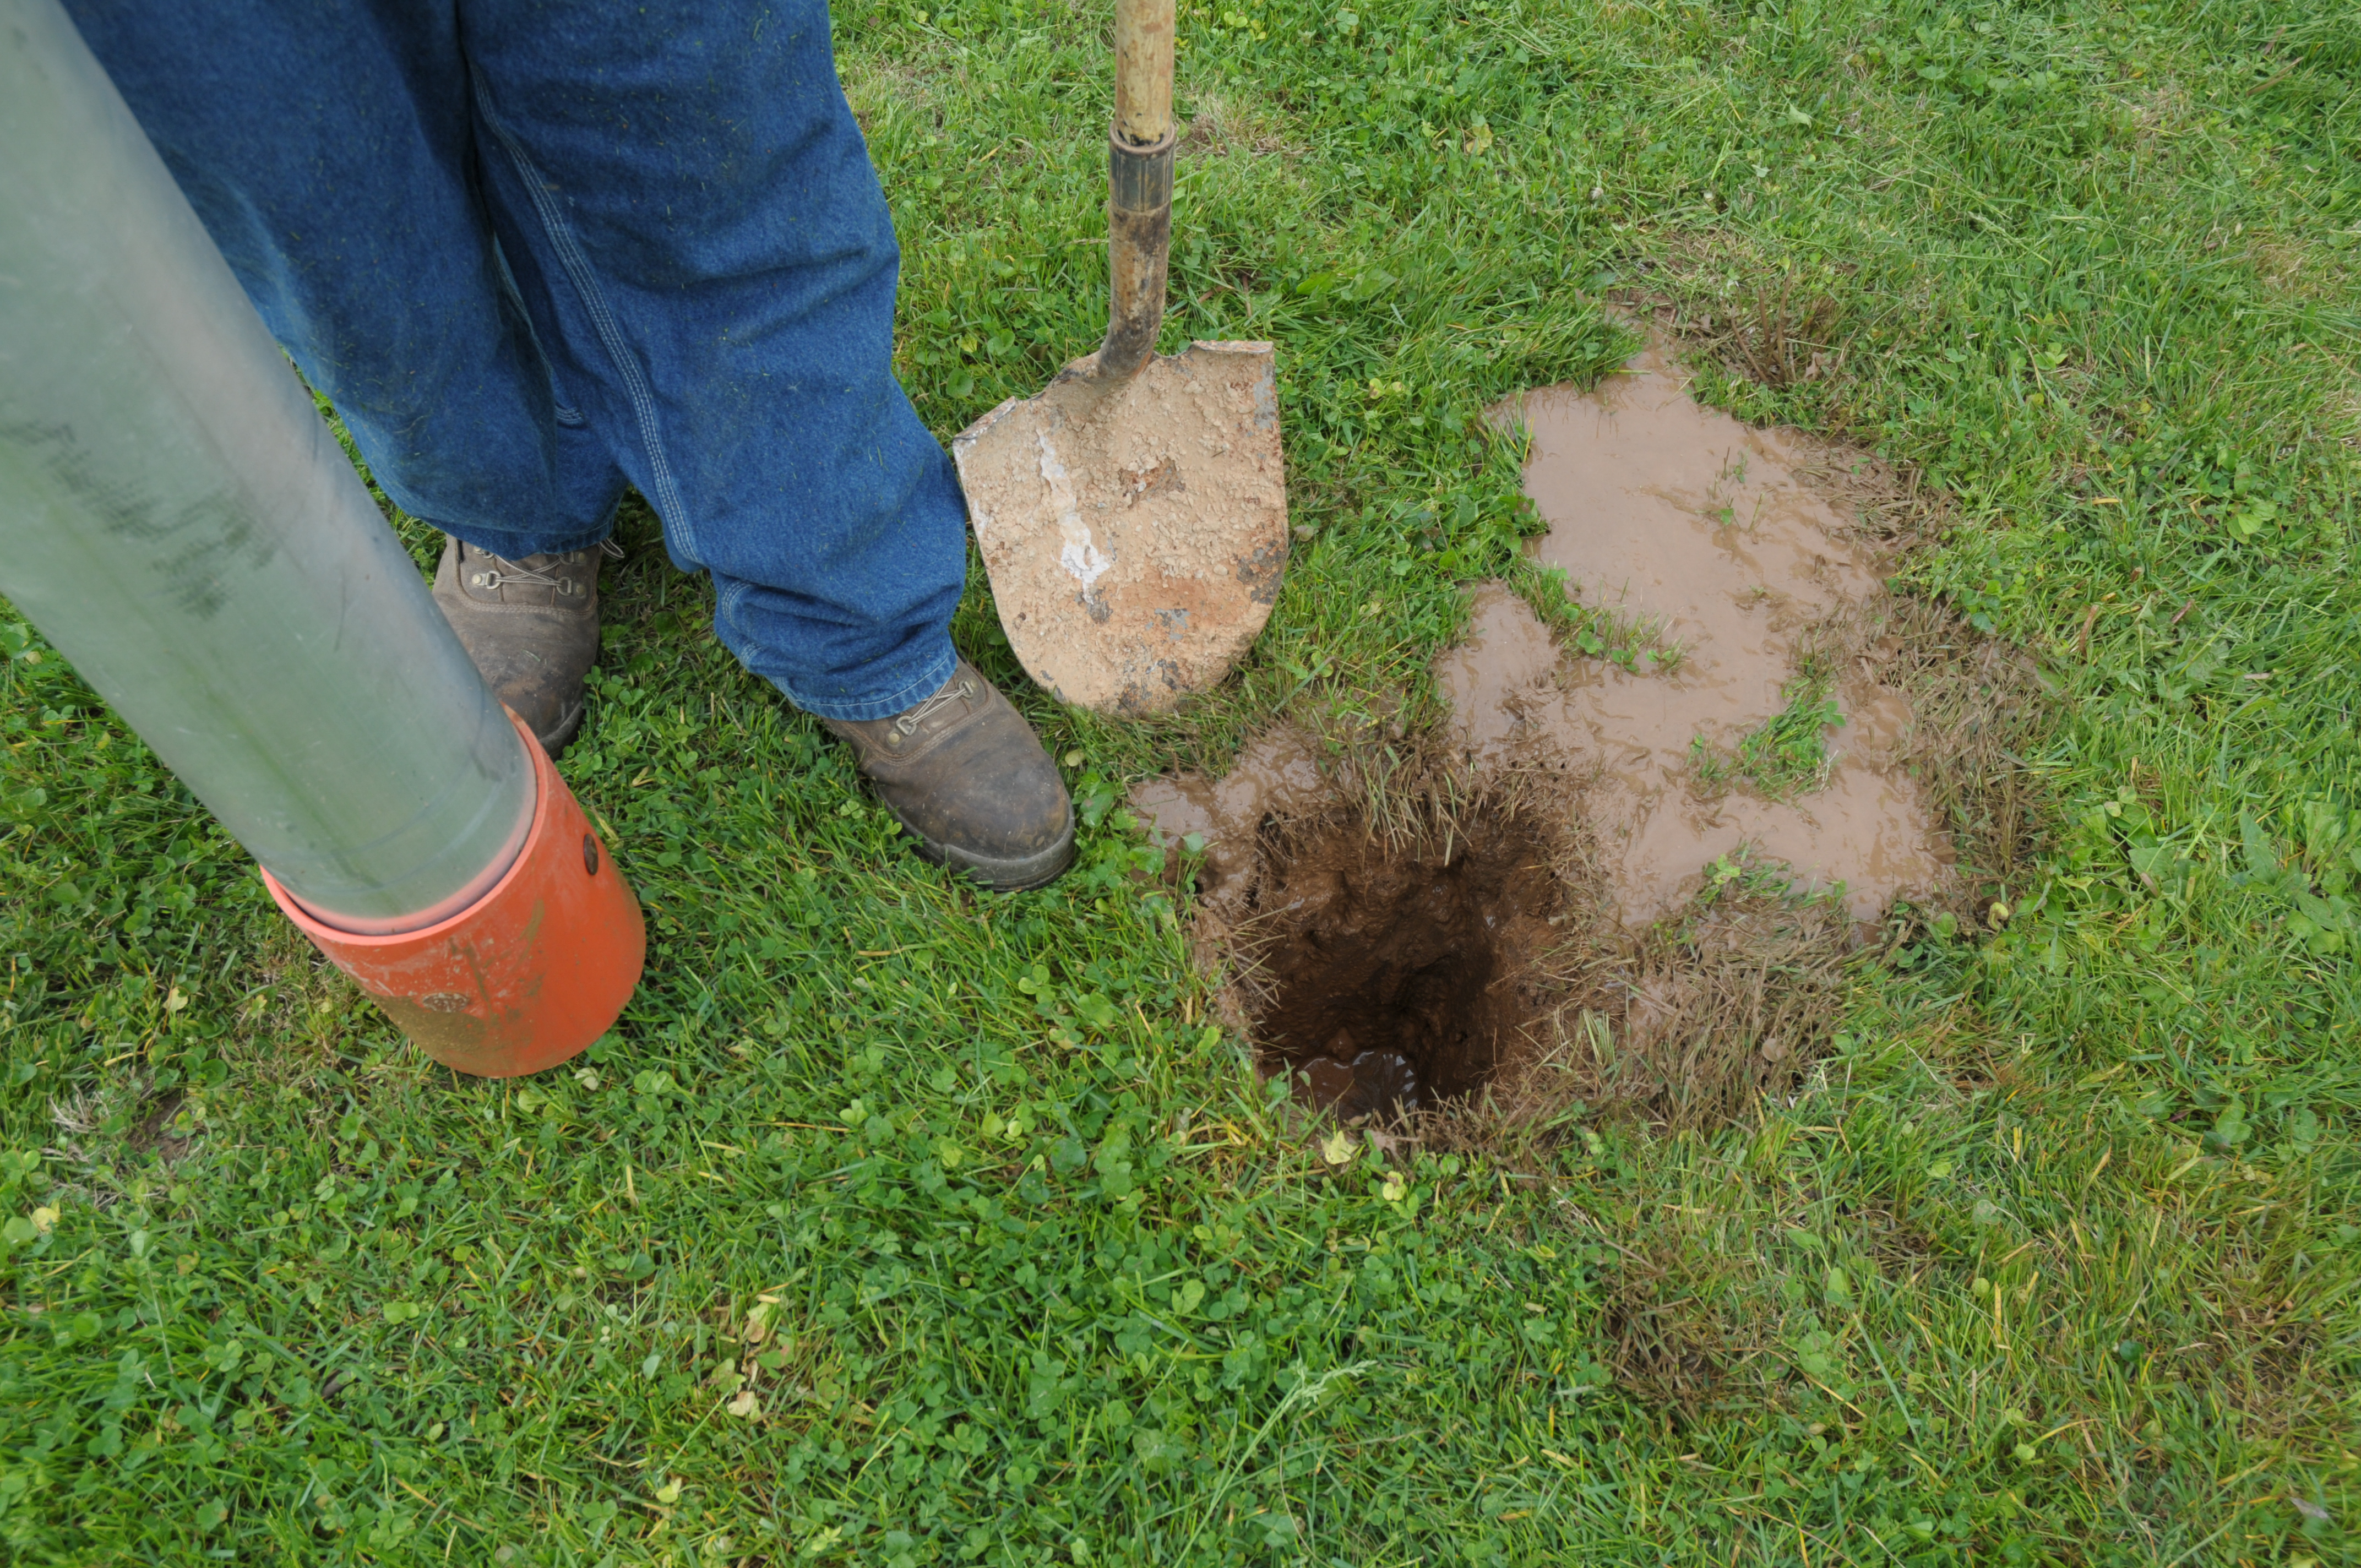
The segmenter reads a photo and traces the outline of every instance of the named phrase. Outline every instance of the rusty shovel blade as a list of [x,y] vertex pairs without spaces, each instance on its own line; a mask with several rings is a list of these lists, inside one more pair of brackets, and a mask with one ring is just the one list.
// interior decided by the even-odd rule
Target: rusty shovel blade
[[1289,536],[1272,345],[1267,342],[1195,342],[1177,356],[1151,356],[1136,376],[1111,384],[1091,377],[1095,356],[1073,362],[1035,399],[1007,400],[955,438],[952,449],[1005,631],[1029,675],[1064,702],[1126,717],[1160,713],[1218,682],[1260,631],[1280,588]]

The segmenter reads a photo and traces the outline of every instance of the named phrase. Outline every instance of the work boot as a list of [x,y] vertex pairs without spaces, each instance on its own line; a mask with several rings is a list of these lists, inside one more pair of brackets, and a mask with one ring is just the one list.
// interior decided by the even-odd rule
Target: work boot
[[601,554],[617,550],[607,544],[560,554],[538,554],[513,560],[499,557],[447,535],[433,589],[434,598],[493,693],[529,726],[550,756],[556,757],[577,731],[585,712],[584,683],[599,648],[597,580]]
[[994,891],[1012,892],[1042,886],[1065,871],[1073,857],[1072,806],[1057,769],[1026,719],[963,658],[949,681],[930,696],[899,715],[869,721],[822,720],[832,732],[853,744],[862,772],[871,779],[879,797],[931,861],[965,871]]

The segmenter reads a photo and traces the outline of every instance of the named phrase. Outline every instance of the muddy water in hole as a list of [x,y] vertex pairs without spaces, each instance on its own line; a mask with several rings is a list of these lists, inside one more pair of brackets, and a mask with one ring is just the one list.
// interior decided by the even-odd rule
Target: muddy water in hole
[[1560,661],[1545,631],[1522,602],[1494,586],[1480,589],[1469,641],[1437,662],[1469,748],[1493,754],[1537,734],[1600,770],[1585,808],[1598,837],[1618,915],[1630,927],[1653,920],[1697,889],[1713,861],[1743,848],[1790,865],[1811,885],[1843,884],[1854,917],[1873,920],[1894,897],[1936,887],[1949,860],[1915,784],[1895,762],[1912,718],[1906,700],[1857,668],[1836,691],[1845,722],[1827,735],[1836,760],[1826,788],[1780,804],[1738,791],[1707,801],[1688,788],[1693,738],[1727,751],[1783,707],[1782,687],[1795,676],[1798,634],[1844,607],[1883,593],[1873,559],[1845,539],[1845,518],[1794,470],[1808,456],[1783,432],[1753,430],[1688,398],[1685,378],[1653,348],[1587,394],[1555,388],[1525,394],[1515,410],[1533,436],[1524,486],[1551,529],[1536,554],[1562,568],[1582,601],[1655,627],[1682,654],[1672,669],[1628,672],[1602,660]]

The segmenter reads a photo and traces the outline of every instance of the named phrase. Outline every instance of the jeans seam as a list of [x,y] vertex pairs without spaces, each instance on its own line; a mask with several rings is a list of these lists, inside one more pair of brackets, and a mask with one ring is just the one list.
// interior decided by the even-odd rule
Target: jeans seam
[[752,586],[743,581],[735,579],[717,585],[716,604],[717,620],[743,641],[752,641],[740,620],[739,611]]
[[518,171],[539,218],[629,396],[658,492],[655,499],[662,520],[678,537],[682,554],[693,560],[702,559],[658,432],[653,395],[599,289],[597,278],[522,146],[495,115],[480,76],[473,83],[478,109]]
[[829,705],[854,708],[877,708],[881,711],[854,718],[823,713],[820,708],[798,694],[783,680],[774,681],[796,706],[819,717],[843,722],[865,722],[904,712],[940,688],[956,671],[958,656],[955,649],[946,649],[939,662],[944,666],[942,674],[923,673],[898,691],[885,696],[855,703]]
[[559,396],[555,367],[540,339],[530,311],[526,307],[504,247],[495,234],[489,241],[502,286],[508,298],[514,305],[548,384],[552,400],[553,416],[558,424],[577,427],[588,423],[583,415]]

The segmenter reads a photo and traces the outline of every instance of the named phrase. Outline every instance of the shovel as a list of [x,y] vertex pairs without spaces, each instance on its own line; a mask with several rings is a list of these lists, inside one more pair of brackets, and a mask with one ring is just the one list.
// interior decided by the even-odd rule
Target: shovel
[[1289,532],[1271,343],[1197,341],[1174,356],[1154,352],[1165,302],[1173,161],[1174,0],[1116,0],[1116,104],[1110,149],[1111,321],[1100,350],[1069,364],[1037,398],[1006,400],[956,438],[952,449],[1003,626],[1027,673],[1063,702],[1126,717],[1162,713],[1220,680],[1265,625],[1284,574]]

